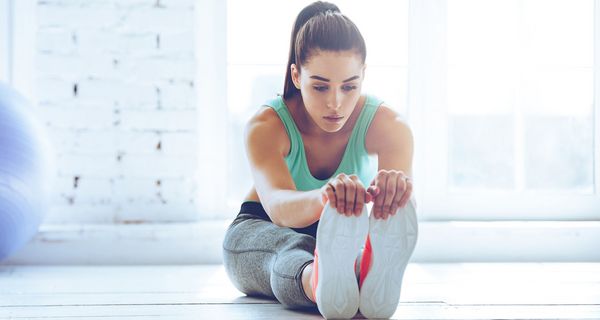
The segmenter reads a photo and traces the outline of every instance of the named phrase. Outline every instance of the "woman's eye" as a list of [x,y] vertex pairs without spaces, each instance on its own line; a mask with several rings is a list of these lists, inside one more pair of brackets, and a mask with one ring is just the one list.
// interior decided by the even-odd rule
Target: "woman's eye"
[[[328,87],[326,86],[314,86],[313,88],[318,91],[320,92],[324,92],[324,91],[328,90]],[[352,86],[346,85],[348,86],[344,86],[341,88],[345,91],[351,91],[357,89],[357,86]]]

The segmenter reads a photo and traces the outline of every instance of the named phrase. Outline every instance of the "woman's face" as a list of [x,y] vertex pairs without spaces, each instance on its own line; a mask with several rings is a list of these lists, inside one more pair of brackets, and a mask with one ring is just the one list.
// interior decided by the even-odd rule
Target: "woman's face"
[[327,132],[337,132],[344,126],[354,109],[360,97],[365,66],[362,62],[360,55],[353,51],[317,51],[309,57],[308,61],[298,70],[295,64],[291,65],[292,78],[296,87],[300,90],[306,110],[318,127]]

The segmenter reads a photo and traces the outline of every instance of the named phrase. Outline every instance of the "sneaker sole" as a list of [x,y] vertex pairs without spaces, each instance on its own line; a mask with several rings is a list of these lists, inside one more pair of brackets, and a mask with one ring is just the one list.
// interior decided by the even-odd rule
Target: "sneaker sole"
[[376,219],[371,215],[369,219],[369,232],[372,250],[371,266],[367,275],[362,284],[360,294],[360,310],[362,315],[368,318],[388,318],[393,315],[399,302],[401,285],[405,269],[416,245],[418,230],[416,211],[412,196],[405,206],[397,211],[395,215],[389,216],[386,220]]
[[360,296],[354,266],[356,258],[367,237],[369,227],[368,212],[366,205],[359,217],[354,216],[348,217],[338,212],[327,204],[321,216],[317,230],[317,240],[316,245],[318,253],[318,283],[316,293],[316,303],[321,314],[327,319],[338,318],[352,318],[358,311]]

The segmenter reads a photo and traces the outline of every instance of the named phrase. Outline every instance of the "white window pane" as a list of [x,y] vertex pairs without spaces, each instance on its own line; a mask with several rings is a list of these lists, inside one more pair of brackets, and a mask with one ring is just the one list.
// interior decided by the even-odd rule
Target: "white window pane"
[[521,31],[525,51],[527,55],[528,63],[544,65],[565,65],[590,67],[593,63],[593,23],[594,2],[590,0],[578,0],[574,1],[560,0],[523,0],[523,25]]
[[525,136],[525,181],[527,189],[578,191],[588,193],[593,192],[593,129],[592,118],[588,116],[572,117],[562,116],[528,116],[526,121]]
[[591,117],[593,105],[593,70],[590,68],[576,68],[572,67],[562,68],[550,68],[549,67],[524,70],[522,78],[521,109],[528,113],[551,115],[585,115]]
[[492,189],[513,189],[515,184],[514,169],[514,122],[511,116],[454,115],[449,117],[449,158],[448,162],[449,172],[449,188],[454,191],[462,189],[477,189],[481,188]]
[[470,65],[466,64],[454,67],[452,66],[448,67],[447,81],[447,103],[448,109],[451,114],[504,114],[511,113],[515,106],[515,96],[517,92],[518,84],[515,80],[515,73],[514,69],[491,64],[482,66]]
[[448,0],[447,33],[448,62],[450,66],[467,64],[481,66],[494,65],[513,66],[517,58],[515,48],[518,43],[518,0]]

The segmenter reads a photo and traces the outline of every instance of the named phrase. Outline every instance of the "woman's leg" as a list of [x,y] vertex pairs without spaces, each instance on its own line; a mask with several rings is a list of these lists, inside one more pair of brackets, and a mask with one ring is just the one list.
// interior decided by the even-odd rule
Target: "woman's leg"
[[297,232],[289,228],[280,227],[268,221],[260,219],[253,215],[241,213],[228,228],[223,245],[223,254],[225,269],[230,279],[237,289],[248,295],[274,297],[287,308],[315,307],[317,305],[307,297],[302,280],[304,268],[314,261],[315,238],[311,236]]

